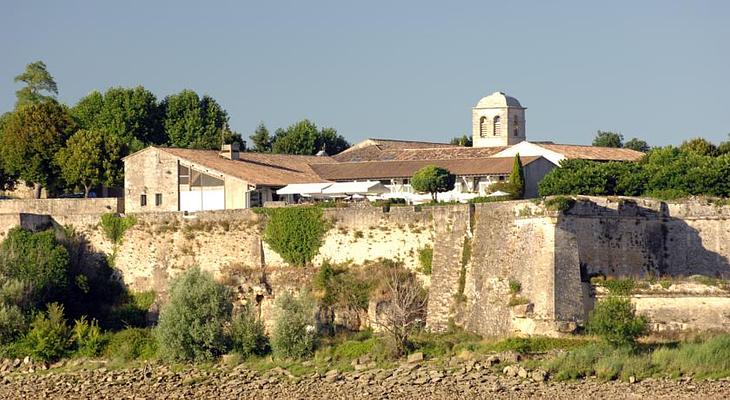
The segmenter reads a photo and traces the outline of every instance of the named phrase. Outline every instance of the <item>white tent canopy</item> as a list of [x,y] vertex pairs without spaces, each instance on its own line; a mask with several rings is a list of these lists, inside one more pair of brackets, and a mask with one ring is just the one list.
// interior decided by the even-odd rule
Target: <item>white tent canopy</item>
[[307,183],[305,184],[290,184],[276,191],[277,195],[284,195],[297,194],[304,195],[321,194],[322,190],[332,185],[332,183]]
[[503,191],[496,191],[487,195],[486,197],[493,197],[508,196],[511,194]]
[[340,182],[334,183],[322,190],[322,194],[333,195],[352,195],[356,194],[363,195],[373,195],[389,193],[390,189],[378,181],[364,181],[362,182]]

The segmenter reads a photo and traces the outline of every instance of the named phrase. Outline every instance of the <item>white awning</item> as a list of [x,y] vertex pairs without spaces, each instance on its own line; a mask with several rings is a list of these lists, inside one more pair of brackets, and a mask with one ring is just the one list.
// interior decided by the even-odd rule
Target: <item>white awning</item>
[[330,186],[322,190],[322,194],[335,195],[339,194],[346,195],[351,195],[355,194],[368,195],[389,193],[390,189],[378,181],[364,181],[362,182],[339,182],[331,184]]
[[322,190],[332,185],[332,183],[309,183],[305,184],[290,184],[276,191],[277,195],[297,194],[304,195],[321,194]]
[[487,195],[486,197],[495,197],[508,196],[511,194],[503,191],[496,191]]

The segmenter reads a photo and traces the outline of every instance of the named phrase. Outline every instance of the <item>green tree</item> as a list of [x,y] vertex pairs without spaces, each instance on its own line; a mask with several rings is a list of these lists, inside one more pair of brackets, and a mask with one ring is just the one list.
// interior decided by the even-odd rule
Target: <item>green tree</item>
[[275,153],[295,154],[304,155],[314,155],[323,150],[329,155],[336,154],[348,148],[350,145],[334,128],[324,128],[319,130],[313,122],[306,119],[295,123],[285,129],[278,129],[273,139],[272,150]]
[[168,145],[173,147],[207,149],[220,149],[222,144],[240,140],[240,136],[228,130],[228,114],[214,99],[205,94],[201,99],[197,93],[191,90],[184,90],[177,94],[166,97],[161,104],[163,115],[163,126],[168,139]]
[[272,148],[272,139],[270,133],[262,121],[257,127],[254,133],[250,137],[253,146],[252,151],[264,153],[271,152]]
[[162,357],[172,361],[204,361],[213,359],[226,351],[228,346],[224,328],[231,320],[232,305],[230,299],[230,292],[224,285],[217,283],[209,273],[203,272],[197,267],[189,270],[172,281],[170,289],[170,299],[167,305],[162,309],[158,325],[154,331],[159,344],[159,349]]
[[646,141],[636,138],[632,138],[624,144],[624,148],[630,149],[646,153],[647,152],[648,152],[650,148]]
[[76,126],[65,107],[54,101],[46,101],[39,103],[29,103],[19,107],[5,122],[3,132],[0,138],[0,158],[3,162],[5,171],[35,186],[34,195],[39,199],[42,186],[48,189],[59,186],[57,178],[59,173],[58,169],[53,161],[56,154],[61,148]]
[[296,297],[285,291],[277,301],[278,311],[273,331],[271,344],[275,355],[284,358],[300,358],[311,354],[314,349],[317,331],[316,330],[315,305],[313,299],[305,291]]
[[612,162],[604,163],[586,160],[571,159],[561,161],[559,168],[555,168],[543,178],[539,185],[539,192],[541,196],[558,195],[574,195],[578,194],[591,195],[618,195],[637,196],[642,194],[645,190],[645,172],[641,165],[633,162]]
[[433,201],[437,201],[437,193],[453,190],[455,182],[455,176],[445,169],[434,165],[429,165],[422,168],[415,173],[411,180],[411,184],[414,190],[418,192],[425,192],[430,193]]
[[680,147],[681,151],[695,154],[703,156],[717,156],[717,148],[714,144],[707,140],[703,138],[698,137],[683,142]]
[[599,147],[608,147],[619,148],[623,147],[623,134],[607,131],[599,131],[593,141],[592,145]]
[[471,136],[463,135],[460,137],[455,137],[451,139],[450,144],[459,146],[468,147],[472,147],[473,145],[473,141]]
[[[57,85],[50,73],[48,72],[45,64],[41,61],[37,61],[27,65],[25,71],[21,74],[15,77],[15,82],[23,82],[26,86],[16,91],[17,102],[16,107],[31,103],[36,103],[49,100],[54,100],[58,92]],[[44,92],[49,94],[43,94]]]
[[98,130],[79,130],[69,138],[65,145],[57,154],[56,159],[61,171],[61,175],[68,184],[83,186],[85,197],[88,197],[90,189],[95,186],[102,184],[109,186],[122,184],[122,173],[123,169],[122,156],[122,146],[117,137]]
[[592,312],[591,311],[587,325],[588,331],[601,337],[610,344],[618,346],[623,345],[633,345],[637,338],[641,336],[647,332],[648,321],[645,317],[636,315],[635,309],[630,300],[630,299],[613,295],[598,302]]
[[82,129],[90,130],[98,130],[115,137],[124,146],[122,154],[124,156],[141,149],[147,145],[165,143],[166,139],[161,122],[161,113],[155,95],[141,86],[133,88],[125,88],[119,87],[111,88],[102,93],[95,91],[81,99],[70,111]]
[[525,186],[525,182],[524,169],[518,152],[514,158],[513,168],[509,177],[509,184],[513,187],[515,191],[514,195],[516,199],[520,199],[524,197]]

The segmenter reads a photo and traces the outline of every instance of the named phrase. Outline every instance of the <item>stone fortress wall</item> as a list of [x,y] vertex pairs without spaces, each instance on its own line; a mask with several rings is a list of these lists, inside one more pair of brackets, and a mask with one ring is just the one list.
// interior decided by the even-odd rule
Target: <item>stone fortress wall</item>
[[[362,263],[380,258],[401,259],[408,268],[418,269],[418,251],[427,245],[433,248],[432,276],[421,276],[429,289],[428,326],[441,331],[453,323],[484,335],[525,334],[557,334],[573,330],[586,316],[599,293],[588,283],[590,276],[645,278],[649,276],[677,278],[698,275],[730,279],[730,208],[700,201],[668,203],[644,199],[583,197],[567,212],[552,210],[536,200],[435,207],[392,207],[388,213],[377,207],[325,209],[324,216],[333,226],[326,234],[315,265],[325,261]],[[260,295],[263,315],[269,315],[275,296],[283,290],[295,290],[306,284],[317,269],[290,267],[262,241],[263,217],[250,210],[227,210],[186,215],[179,213],[135,213],[137,223],[129,229],[117,251],[115,266],[127,284],[134,290],[154,290],[163,295],[170,279],[196,264],[237,289],[240,296]],[[730,297],[721,289],[676,281],[669,289],[648,290],[632,297],[639,311],[651,316],[655,329],[730,329]],[[113,245],[103,237],[99,223],[101,214],[116,210],[110,199],[66,199],[55,205],[5,206],[0,202],[0,240],[11,227],[18,225],[36,229],[54,223],[73,228],[87,239],[92,257],[112,253]],[[516,282],[521,290],[510,289]]]

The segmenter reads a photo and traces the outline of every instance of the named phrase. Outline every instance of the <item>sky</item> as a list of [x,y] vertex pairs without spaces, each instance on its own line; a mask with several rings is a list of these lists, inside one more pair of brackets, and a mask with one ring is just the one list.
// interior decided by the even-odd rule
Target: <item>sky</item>
[[652,145],[680,144],[685,139],[700,136],[716,142],[729,139],[730,125],[730,2],[726,1],[475,1],[181,1],[62,1],[0,0],[0,112],[12,110],[18,85],[12,81],[30,61],[43,60],[58,84],[60,101],[72,105],[92,90],[143,85],[160,99],[187,88],[213,97],[229,112],[231,128],[247,137],[263,121],[272,131],[306,117],[320,126],[332,126],[352,142],[371,138],[442,141],[471,132],[471,109],[480,98],[498,90],[508,93],[526,106],[527,140],[550,140],[561,143],[590,144],[597,130],[608,130],[647,140]]

